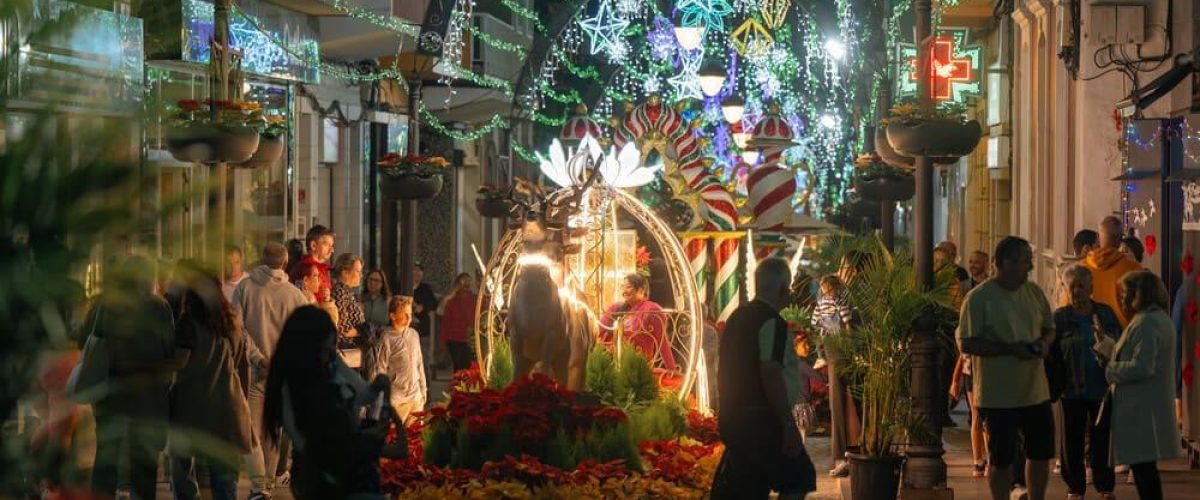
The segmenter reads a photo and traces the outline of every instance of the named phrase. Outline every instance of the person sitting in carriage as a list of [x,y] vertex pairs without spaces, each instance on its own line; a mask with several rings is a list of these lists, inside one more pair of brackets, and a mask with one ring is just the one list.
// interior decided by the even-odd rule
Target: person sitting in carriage
[[614,342],[619,321],[622,330],[621,337],[623,341],[631,344],[650,361],[652,366],[657,366],[669,371],[677,371],[676,361],[666,331],[667,315],[660,305],[648,299],[649,284],[646,278],[636,273],[632,273],[625,276],[622,287],[622,300],[610,306],[600,320],[600,341],[610,346]]

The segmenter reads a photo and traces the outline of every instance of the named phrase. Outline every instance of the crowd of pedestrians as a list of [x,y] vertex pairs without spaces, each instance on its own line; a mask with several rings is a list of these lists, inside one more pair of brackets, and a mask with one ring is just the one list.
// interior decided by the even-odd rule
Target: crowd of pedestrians
[[1034,265],[1031,244],[1015,236],[1001,240],[993,253],[994,274],[986,280],[975,261],[971,263],[971,288],[961,307],[957,339],[963,355],[955,372],[952,396],[965,386],[972,412],[972,444],[976,478],[986,476],[994,499],[1008,499],[1013,492],[1033,500],[1044,498],[1051,471],[1050,462],[1057,457],[1069,499],[1082,499],[1089,483],[1101,498],[1112,499],[1119,472],[1127,470],[1140,498],[1147,500],[1164,498],[1156,463],[1183,454],[1174,406],[1180,370],[1177,349],[1180,331],[1167,312],[1169,297],[1161,279],[1141,267],[1141,242],[1124,235],[1120,219],[1107,216],[1096,230],[1080,230],[1073,241],[1076,258],[1059,272],[1058,309],[1051,310],[1046,292],[1028,279]]
[[410,423],[429,401],[425,350],[437,315],[456,369],[467,368],[473,356],[467,343],[473,324],[476,290],[470,275],[461,275],[445,298],[440,300],[417,267],[413,295],[394,294],[382,269],[364,271],[362,258],[345,252],[334,259],[334,233],[324,226],[314,226],[303,241],[266,244],[255,257],[246,258],[238,247],[227,248],[222,276],[197,261],[179,261],[168,269],[140,257],[129,258],[106,272],[106,292],[95,300],[81,329],[80,342],[103,338],[108,366],[104,393],[90,401],[96,421],[97,445],[90,490],[113,499],[123,492],[136,499],[154,499],[160,470],[167,474],[174,499],[200,499],[200,483],[207,483],[213,499],[238,499],[238,477],[244,473],[251,486],[240,498],[269,499],[278,488],[289,486],[296,498],[334,498],[379,494],[378,457],[404,455],[404,440],[386,447],[383,439],[391,425]]

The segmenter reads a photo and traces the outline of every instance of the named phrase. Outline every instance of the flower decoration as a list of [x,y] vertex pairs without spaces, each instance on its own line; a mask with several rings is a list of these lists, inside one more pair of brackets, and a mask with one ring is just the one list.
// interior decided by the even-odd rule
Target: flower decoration
[[414,175],[425,177],[443,173],[449,164],[444,158],[435,156],[403,155],[392,152],[385,155],[378,163],[382,173],[393,176]]
[[874,152],[860,154],[855,160],[855,165],[861,178],[865,180],[870,180],[886,176],[913,175],[911,170],[894,167],[882,161],[878,154]]
[[262,113],[261,105],[255,102],[235,100],[201,100],[185,99],[177,102],[175,106],[168,107],[169,121],[174,127],[185,128],[209,125],[226,128],[251,127],[262,131],[268,124]]
[[286,117],[279,115],[267,115],[265,118],[265,126],[261,132],[262,136],[267,139],[275,139],[284,135],[287,131]]
[[1153,256],[1157,248],[1157,240],[1155,236],[1151,234],[1144,236],[1144,245],[1146,252],[1146,256]]
[[648,249],[644,246],[639,245],[636,250],[635,259],[637,271],[637,274],[648,278],[651,275],[649,266],[651,258]]

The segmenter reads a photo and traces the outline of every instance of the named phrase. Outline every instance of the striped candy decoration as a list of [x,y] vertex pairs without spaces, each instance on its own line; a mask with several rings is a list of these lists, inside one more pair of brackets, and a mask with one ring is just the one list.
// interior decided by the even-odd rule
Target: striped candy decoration
[[687,240],[685,247],[685,251],[689,259],[693,276],[695,280],[698,293],[702,304],[702,310],[708,306],[708,242],[707,238],[698,237]]
[[729,192],[711,176],[707,176],[713,181],[700,189],[701,198],[700,215],[706,222],[707,230],[728,231],[736,229],[738,217],[737,209]]
[[714,266],[716,270],[714,295],[712,303],[717,316],[718,323],[722,325],[739,305],[739,282],[737,271],[740,235],[715,240],[713,254]]
[[783,153],[786,148],[778,146],[763,147],[760,154],[760,166],[774,166],[783,162]]
[[693,189],[697,189],[705,178],[711,177],[708,169],[701,158],[691,158],[686,163],[682,162],[678,165],[677,170],[687,182],[688,186]]
[[759,166],[751,171],[747,179],[748,201],[753,211],[755,219],[754,227],[761,231],[767,231],[776,232],[782,230],[784,224],[793,211],[791,201],[796,191],[797,186],[795,177],[790,170],[774,166]]

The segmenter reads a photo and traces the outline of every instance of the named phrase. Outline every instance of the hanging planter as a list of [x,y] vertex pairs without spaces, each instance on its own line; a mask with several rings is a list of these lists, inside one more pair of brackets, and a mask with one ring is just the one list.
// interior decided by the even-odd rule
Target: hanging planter
[[443,184],[442,174],[448,165],[447,161],[442,157],[403,156],[396,153],[388,153],[378,163],[380,170],[380,188],[385,197],[400,200],[411,200],[430,199],[436,197],[441,191]]
[[260,138],[258,131],[252,127],[242,126],[229,127],[206,124],[188,126],[170,129],[166,135],[167,148],[174,158],[183,162],[212,163],[218,162],[239,163],[250,159],[258,149]]
[[888,141],[886,130],[887,126],[880,126],[875,128],[875,144],[876,152],[881,161],[894,168],[911,168],[914,163],[914,158],[902,155],[893,149]]
[[896,499],[899,489],[901,469],[905,458],[897,455],[872,456],[850,453],[848,457],[850,466],[850,473],[851,499]]
[[854,186],[856,191],[863,199],[873,201],[905,201],[911,199],[915,193],[915,180],[913,175],[906,173],[896,171],[872,176],[857,176],[854,180]]
[[886,132],[889,145],[898,153],[910,156],[924,156],[956,159],[971,153],[979,142],[982,135],[982,128],[976,120],[965,121],[955,118],[926,118],[913,117],[892,120],[887,126]]
[[176,106],[169,109],[171,126],[165,135],[168,150],[178,161],[210,163],[216,162],[241,163],[251,158],[259,148],[260,132],[267,123],[262,115],[261,106],[256,103],[237,100],[217,101],[208,100],[198,101],[189,99],[179,101]]
[[512,203],[505,199],[499,198],[476,198],[475,205],[480,215],[489,218],[508,218],[512,208]]
[[258,167],[275,165],[281,158],[285,149],[285,141],[282,135],[271,137],[265,135],[260,135],[258,147],[250,159],[242,163],[235,165],[235,168],[248,168],[252,169]]
[[440,193],[443,185],[443,179],[441,175],[424,176],[415,174],[402,174],[396,175],[386,174],[380,177],[380,185],[381,191],[386,198],[398,200],[413,200],[432,199]]

